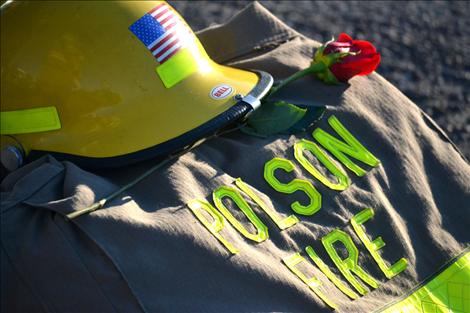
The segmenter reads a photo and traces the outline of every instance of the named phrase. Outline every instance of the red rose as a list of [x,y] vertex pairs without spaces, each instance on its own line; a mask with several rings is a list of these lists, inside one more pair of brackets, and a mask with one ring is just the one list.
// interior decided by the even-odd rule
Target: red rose
[[367,75],[376,69],[380,61],[380,55],[375,48],[370,42],[362,40],[354,40],[345,33],[341,33],[337,41],[332,40],[319,47],[315,53],[310,66],[293,74],[271,89],[269,96],[271,96],[285,86],[298,79],[307,75],[314,75],[319,79],[328,84],[337,84],[340,82],[346,82],[353,77],[357,75]]
[[347,55],[339,60],[338,62],[331,65],[330,70],[338,81],[346,82],[355,75],[366,75],[375,70],[380,62],[380,55],[376,50],[376,49],[370,42],[362,40],[354,40],[348,35],[344,33],[341,33],[337,41],[329,42],[323,51],[323,55],[328,55],[334,53],[355,53],[352,55]]

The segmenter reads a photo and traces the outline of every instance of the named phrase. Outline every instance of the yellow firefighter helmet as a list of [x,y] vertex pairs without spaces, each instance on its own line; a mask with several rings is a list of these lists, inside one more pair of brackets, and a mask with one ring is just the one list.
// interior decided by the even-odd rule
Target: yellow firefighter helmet
[[170,153],[209,135],[235,121],[243,118],[256,108],[272,84],[272,77],[265,72],[241,70],[217,64],[210,59],[197,38],[179,14],[164,1],[9,1],[1,8],[1,129],[3,154],[22,150],[29,160],[48,152],[61,159],[70,159],[84,166],[101,167],[120,165]]

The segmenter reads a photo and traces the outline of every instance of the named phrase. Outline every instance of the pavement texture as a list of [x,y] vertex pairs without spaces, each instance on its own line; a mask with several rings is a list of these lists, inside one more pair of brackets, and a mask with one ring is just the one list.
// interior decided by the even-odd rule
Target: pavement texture
[[[321,42],[325,42],[343,31],[356,39],[369,40],[377,47],[382,56],[382,61],[377,71],[392,83],[433,118],[454,142],[466,157],[470,161],[470,17],[470,2],[461,1],[271,1],[258,1],[265,7],[288,25],[304,35]],[[195,31],[199,30],[214,24],[224,23],[252,1],[168,1],[182,15]]]

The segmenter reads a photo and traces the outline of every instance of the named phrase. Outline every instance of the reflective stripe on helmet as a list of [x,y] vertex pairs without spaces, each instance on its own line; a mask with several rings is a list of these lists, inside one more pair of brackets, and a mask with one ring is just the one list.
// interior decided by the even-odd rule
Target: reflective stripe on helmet
[[30,109],[10,111],[0,112],[0,134],[4,135],[42,132],[60,129],[61,125],[58,113],[56,107],[52,106],[47,107],[43,107]]
[[177,53],[177,54],[166,62],[157,67],[156,70],[166,88],[170,88],[190,75],[196,72],[199,67],[197,62],[195,58],[190,50],[185,48]]

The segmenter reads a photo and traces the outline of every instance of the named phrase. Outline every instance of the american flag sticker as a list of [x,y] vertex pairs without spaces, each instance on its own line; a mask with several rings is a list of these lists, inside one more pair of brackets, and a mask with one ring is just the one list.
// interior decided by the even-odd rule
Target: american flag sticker
[[192,32],[175,12],[166,4],[162,3],[151,10],[130,26],[129,29],[150,51],[161,65],[168,60],[181,49],[194,42],[194,40]]

